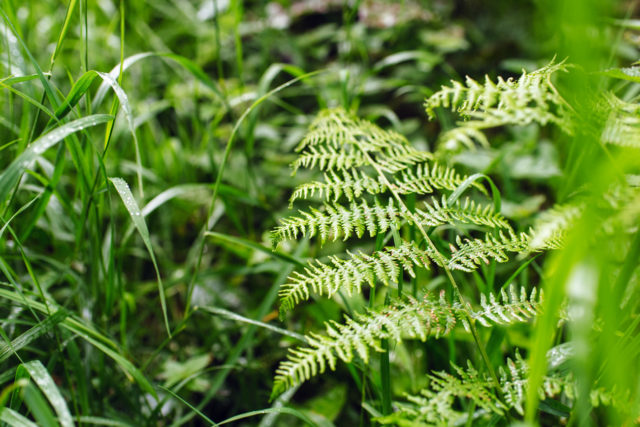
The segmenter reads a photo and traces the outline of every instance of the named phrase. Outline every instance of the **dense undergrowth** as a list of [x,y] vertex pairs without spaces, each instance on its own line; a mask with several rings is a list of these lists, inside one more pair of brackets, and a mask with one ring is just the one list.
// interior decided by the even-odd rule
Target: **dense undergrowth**
[[0,321],[1,422],[8,425],[263,425],[633,425],[640,421],[638,260],[640,255],[640,122],[637,24],[633,2],[586,1],[480,2],[416,1],[293,1],[265,2],[206,0],[23,2],[7,0],[1,4],[0,85]]

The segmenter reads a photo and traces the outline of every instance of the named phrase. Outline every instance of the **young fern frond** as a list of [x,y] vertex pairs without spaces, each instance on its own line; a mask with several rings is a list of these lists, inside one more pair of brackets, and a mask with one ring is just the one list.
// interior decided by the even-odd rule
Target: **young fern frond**
[[317,195],[327,201],[337,202],[343,194],[350,202],[364,194],[379,194],[386,191],[386,187],[379,179],[375,179],[363,172],[354,169],[350,171],[346,171],[341,175],[333,171],[324,174],[324,181],[315,181],[298,186],[294,191],[290,199],[290,207],[298,199],[309,199]]
[[416,209],[415,216],[428,226],[438,226],[444,224],[453,224],[457,223],[483,225],[492,228],[500,228],[511,229],[510,225],[504,217],[499,212],[495,212],[493,205],[485,204],[479,204],[466,197],[463,201],[457,200],[451,204],[443,194],[440,202],[434,197],[431,198],[432,204],[424,203],[425,210]]
[[356,354],[366,363],[371,349],[382,353],[381,338],[399,341],[404,338],[420,339],[424,342],[430,335],[441,336],[450,332],[457,322],[460,310],[449,304],[441,293],[440,298],[425,298],[420,301],[411,298],[406,302],[398,302],[379,312],[370,311],[363,314],[357,314],[353,319],[348,316],[343,324],[332,322],[326,323],[326,336],[312,333],[306,336],[308,346],[289,350],[288,360],[282,362],[276,372],[273,395],[277,395],[287,389],[325,371],[327,365],[334,371],[338,359],[347,363],[351,362]]
[[532,236],[528,247],[533,251],[543,249],[557,249],[562,247],[567,233],[571,226],[580,216],[585,207],[580,204],[567,204],[565,205],[558,205],[540,214],[530,233]]
[[305,136],[296,148],[298,152],[318,146],[329,147],[339,151],[346,146],[358,146],[367,151],[388,150],[398,149],[402,150],[411,147],[405,137],[395,132],[382,129],[370,122],[359,118],[341,108],[322,110],[311,124]]
[[[352,319],[347,316],[344,324],[332,322],[326,324],[327,334],[321,335],[312,333],[306,336],[308,346],[291,350],[287,361],[282,362],[277,371],[273,394],[277,394],[318,374],[324,372],[327,364],[334,371],[338,359],[348,363],[352,361],[355,353],[367,364],[371,349],[381,352],[380,340],[387,339],[399,342],[403,339],[419,339],[424,341],[431,335],[438,337],[448,334],[457,323],[461,322],[465,328],[470,328],[466,321],[467,309],[457,302],[452,304],[446,300],[443,291],[438,298],[426,295],[421,301],[408,296],[407,301],[398,301],[380,311],[369,311],[364,314],[358,314]],[[493,294],[489,296],[489,303],[484,299],[478,311],[471,311],[472,317],[485,325],[493,324],[510,324],[524,322],[539,312],[542,302],[533,291],[528,298],[525,291],[521,290],[520,295],[513,287],[509,294],[503,292],[501,296],[503,304],[498,304],[498,298]]]
[[365,165],[366,161],[362,153],[356,152],[347,153],[331,147],[316,147],[312,146],[304,153],[299,156],[292,164],[294,175],[300,167],[309,168],[317,168],[322,171],[345,170]]
[[354,235],[360,238],[367,230],[372,237],[379,233],[385,233],[393,224],[397,225],[400,220],[406,217],[405,212],[397,208],[391,198],[386,206],[382,205],[376,199],[372,205],[368,203],[363,199],[359,205],[354,202],[347,208],[337,203],[331,204],[326,203],[324,212],[311,208],[309,212],[300,211],[301,216],[281,219],[281,225],[275,228],[271,235],[274,246],[286,239],[295,239],[300,235],[310,237],[319,236],[322,244],[328,239],[335,240],[341,237],[345,240]]
[[[442,426],[457,425],[468,421],[469,411],[462,412],[456,409],[456,400],[471,402],[483,410],[471,414],[474,422],[481,422],[493,414],[504,415],[507,411],[514,410],[520,415],[524,415],[524,407],[528,386],[529,366],[517,351],[514,359],[507,358],[506,364],[498,368],[498,380],[502,393],[502,400],[493,392],[496,383],[489,375],[480,373],[468,360],[466,369],[453,365],[454,374],[439,372],[430,375],[431,382],[429,388],[422,390],[419,395],[407,395],[408,403],[398,402],[399,410],[392,415],[375,419],[382,424],[407,425],[433,425]],[[572,374],[552,370],[545,375],[541,385],[537,392],[541,400],[562,398],[570,401],[575,399],[578,390],[575,379]],[[590,391],[589,398],[591,404],[595,407],[602,405],[610,405],[625,413],[637,417],[639,410],[637,402],[632,402],[629,398],[630,392],[616,389],[607,390],[601,386]]]

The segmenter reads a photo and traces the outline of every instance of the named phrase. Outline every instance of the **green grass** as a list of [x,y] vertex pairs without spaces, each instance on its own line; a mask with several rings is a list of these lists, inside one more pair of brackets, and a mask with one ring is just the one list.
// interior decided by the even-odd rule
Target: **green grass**
[[[632,425],[638,421],[638,257],[640,253],[638,188],[640,135],[637,24],[635,2],[585,1],[488,2],[384,1],[329,2],[319,10],[309,1],[169,0],[142,2],[84,0],[24,2],[5,0],[0,7],[0,232],[0,422],[9,425],[370,425],[409,422],[407,409],[426,408],[433,398],[405,399],[438,383],[438,373],[473,364],[490,385],[488,392],[504,403],[509,390],[498,378],[507,358],[528,363],[522,411],[512,409],[499,416],[484,416],[482,402],[460,396],[454,402],[466,425]],[[289,165],[297,159],[296,147],[319,110],[340,106],[381,127],[404,135],[415,149],[434,152],[439,162],[470,178],[442,192],[449,204],[471,195],[502,213],[517,233],[538,226],[553,205],[579,205],[581,214],[566,217],[563,249],[513,257],[506,263],[490,260],[469,273],[437,267],[394,277],[390,287],[367,288],[361,293],[339,292],[330,299],[315,295],[279,321],[278,291],[293,271],[301,271],[308,261],[348,251],[370,251],[410,240],[447,255],[457,234],[478,238],[481,229],[475,226],[399,226],[367,239],[321,243],[314,237],[285,242],[273,251],[269,233],[289,211],[289,197],[297,185],[322,179],[322,175],[303,169],[291,177]],[[458,324],[446,338],[396,341],[383,338],[367,365],[359,356],[270,400],[276,367],[309,332],[323,332],[323,323],[385,307],[397,298],[442,294],[449,305],[464,300],[476,307],[482,297],[511,287],[544,290],[541,314],[534,320],[510,326],[472,322],[468,331]],[[482,128],[488,145],[477,138],[455,151],[440,143],[464,116],[438,107],[431,121],[423,109],[424,100],[452,80],[517,77],[547,64],[554,57],[571,65],[552,79],[572,115],[571,130],[543,122]],[[575,397],[560,393],[541,398],[536,390],[553,374],[570,374]],[[387,192],[411,212],[422,208],[425,196],[400,194]],[[295,211],[318,205],[311,201],[295,200]]]

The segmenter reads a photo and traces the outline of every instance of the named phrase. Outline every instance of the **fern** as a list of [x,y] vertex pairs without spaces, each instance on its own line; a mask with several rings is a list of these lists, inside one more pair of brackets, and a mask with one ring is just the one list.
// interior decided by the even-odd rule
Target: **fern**
[[329,298],[339,290],[345,291],[350,295],[361,290],[363,283],[373,287],[377,281],[387,285],[396,280],[401,270],[415,278],[415,267],[428,268],[434,256],[427,251],[420,249],[412,242],[404,242],[397,247],[388,247],[381,251],[376,251],[371,256],[364,253],[352,254],[348,252],[350,259],[346,260],[334,256],[330,257],[330,265],[319,261],[310,264],[304,269],[304,273],[294,272],[289,278],[288,282],[282,286],[279,295],[281,299],[281,311],[288,311],[301,301],[306,300],[310,297],[311,292],[321,295],[326,294]]
[[[491,259],[502,263],[508,259],[507,253],[523,251],[529,246],[530,235],[515,233],[506,219],[490,205],[470,197],[450,196],[444,192],[469,187],[469,178],[434,160],[432,154],[416,150],[399,134],[383,130],[340,109],[323,111],[312,124],[308,133],[297,148],[301,156],[292,165],[294,172],[301,167],[314,168],[324,172],[324,180],[305,183],[296,188],[290,201],[318,196],[324,200],[322,207],[298,211],[298,215],[282,219],[271,235],[273,244],[301,237],[318,237],[321,244],[329,240],[376,237],[408,227],[420,229],[425,243],[403,240],[396,236],[395,245],[371,253],[346,251],[345,256],[331,255],[326,262],[313,260],[303,270],[292,273],[279,291],[281,315],[315,295],[330,297],[341,291],[349,295],[361,292],[363,286],[373,287],[380,283],[386,286],[397,283],[405,274],[415,278],[418,269],[429,269],[433,263],[447,271],[456,270],[471,271]],[[452,304],[445,300],[428,298],[422,301],[397,299],[390,309],[369,312],[346,319],[345,324],[332,323],[327,325],[327,335],[307,334],[308,346],[290,351],[289,358],[278,367],[274,389],[274,395],[325,370],[327,365],[333,370],[338,359],[349,363],[357,353],[364,362],[368,361],[370,348],[381,352],[380,339],[425,338],[432,334],[439,335],[449,332],[455,323],[461,323],[467,331],[474,333],[474,325],[507,324],[526,321],[537,313],[540,301],[534,292],[530,295],[513,291],[483,299],[477,312],[461,299]],[[484,239],[463,239],[459,234],[450,256],[437,250],[426,233],[444,225],[457,229],[473,229],[485,235]],[[409,209],[402,199],[404,195],[430,196]],[[472,187],[485,194],[486,190],[474,180]],[[384,203],[380,198],[386,193],[391,193]]]
[[459,222],[483,225],[494,228],[510,228],[509,224],[502,215],[494,211],[492,205],[480,205],[465,197],[464,202],[457,201],[450,203],[444,196],[440,202],[432,197],[432,204],[425,204],[425,210],[417,209],[414,213],[410,213],[402,207],[397,207],[393,199],[389,199],[386,206],[379,203],[376,198],[371,206],[364,198],[359,205],[353,202],[348,208],[336,203],[326,203],[324,212],[311,208],[309,212],[300,211],[301,216],[283,219],[280,225],[271,233],[272,241],[275,246],[284,239],[295,239],[300,235],[310,237],[318,235],[323,243],[328,239],[335,240],[341,237],[345,240],[352,236],[362,237],[366,230],[371,237],[389,230],[391,226],[398,226],[403,220],[411,224],[416,217],[423,225],[434,227],[445,224]]
[[[383,291],[386,302],[379,308],[374,304],[383,297],[370,298],[371,308],[336,322],[327,322],[325,334],[307,333],[305,346],[290,350],[287,359],[277,368],[272,397],[336,366],[339,361],[368,363],[374,353],[389,352],[388,343],[411,339],[427,340],[432,336],[469,332],[478,347],[486,369],[452,367],[452,371],[429,374],[430,387],[398,404],[396,413],[377,419],[381,422],[400,425],[448,425],[488,421],[509,413],[522,415],[528,390],[528,367],[518,353],[495,370],[485,350],[476,328],[530,322],[542,311],[542,291],[511,288],[494,293],[481,292],[477,303],[466,301],[456,279],[486,264],[507,262],[512,255],[562,248],[573,224],[595,203],[598,219],[588,243],[606,242],[612,246],[624,241],[615,235],[637,233],[640,205],[637,188],[619,182],[590,200],[588,188],[581,189],[577,196],[540,214],[528,233],[515,229],[485,198],[487,190],[473,177],[464,176],[445,163],[447,152],[461,147],[490,146],[484,130],[507,125],[554,124],[567,134],[596,135],[607,152],[606,144],[636,148],[640,130],[639,107],[610,94],[596,97],[595,122],[603,127],[583,128],[577,114],[553,87],[553,75],[569,70],[567,64],[551,62],[548,66],[515,79],[455,82],[432,95],[424,104],[431,119],[438,108],[449,108],[463,118],[456,127],[440,134],[439,151],[434,154],[417,150],[400,134],[384,130],[342,109],[325,110],[315,119],[297,149],[299,156],[292,164],[295,173],[300,167],[318,170],[325,178],[300,184],[290,198],[291,207],[299,199],[319,199],[321,206],[313,205],[282,221],[272,232],[273,244],[302,237],[318,238],[320,246],[330,240],[364,239],[360,251],[331,255],[323,260],[312,260],[306,267],[291,274],[279,292],[281,315],[315,295],[331,297],[341,292],[350,296],[382,284],[395,289]],[[551,365],[537,392],[540,398],[568,413],[578,388],[572,376]],[[605,404],[637,418],[638,408],[628,402],[629,391],[602,388],[596,383],[589,396],[592,405]],[[419,300],[402,292],[405,277],[413,278],[413,296],[425,294],[423,277],[437,276],[441,271],[449,281],[454,299],[427,296]],[[476,276],[481,283],[485,275],[495,287],[493,267]],[[375,238],[377,251],[369,251]],[[554,313],[566,321],[566,313]],[[460,194],[473,187],[473,194]],[[621,272],[630,277],[633,269]]]
[[[377,418],[377,421],[383,424],[406,425],[426,425],[447,426],[465,422],[470,414],[455,409],[456,400],[474,403],[480,410],[471,415],[476,422],[493,414],[503,415],[512,409],[524,416],[524,404],[528,387],[527,380],[529,372],[528,365],[517,352],[514,359],[507,358],[506,364],[498,368],[498,379],[502,397],[495,393],[496,383],[489,375],[481,373],[468,360],[466,370],[452,364],[454,375],[443,371],[429,375],[431,382],[429,388],[422,390],[419,395],[407,395],[407,403],[399,402],[397,406],[399,410],[390,416]],[[576,398],[577,386],[572,374],[559,371],[550,371],[544,378],[538,393],[541,400],[548,399],[570,401]],[[608,390],[599,386],[590,392],[589,399],[593,406],[606,405],[614,405],[628,413],[638,413],[638,407],[628,401],[629,393],[615,389]]]
[[452,151],[461,146],[474,147],[476,142],[488,146],[488,140],[481,130],[507,125],[517,125],[522,126],[534,122],[544,125],[551,123],[557,125],[566,132],[572,134],[573,130],[572,110],[554,87],[551,79],[555,73],[568,71],[564,62],[557,63],[553,61],[546,66],[531,73],[524,72],[517,80],[498,78],[495,84],[487,75],[483,85],[467,76],[465,84],[453,81],[450,87],[444,86],[425,101],[425,108],[430,118],[435,119],[435,108],[445,108],[459,113],[467,119],[455,128],[441,135],[439,142],[443,150]]
[[640,149],[640,107],[639,105],[626,102],[620,99],[610,92],[604,95],[603,109],[608,115],[607,119],[603,128],[601,138],[604,143],[633,148]]
[[[390,416],[376,419],[383,424],[414,425],[421,422],[427,425],[448,426],[467,420],[468,413],[454,409],[455,399],[473,402],[480,410],[475,412],[471,417],[480,419],[492,414],[503,415],[512,409],[522,415],[524,414],[523,405],[526,393],[528,366],[517,352],[515,359],[507,359],[506,364],[498,369],[499,386],[503,393],[502,399],[495,393],[496,383],[491,377],[479,372],[468,360],[466,369],[453,365],[454,375],[443,371],[430,375],[430,388],[421,391],[419,395],[407,396],[407,400],[414,405],[400,404],[399,411]],[[555,398],[564,393],[570,396],[574,396],[574,384],[571,376],[556,374],[546,375],[539,393],[541,398]]]
[[456,239],[457,246],[451,245],[452,256],[447,260],[447,266],[451,269],[461,270],[469,272],[474,270],[481,264],[487,264],[492,260],[499,262],[505,262],[509,259],[507,253],[510,252],[524,252],[529,246],[530,236],[526,233],[515,234],[510,228],[506,235],[502,230],[496,235],[487,234],[484,239],[464,239],[459,236]]
[[[461,323],[467,330],[467,308],[458,303],[449,303],[441,292],[438,298],[426,296],[421,300],[408,297],[407,301],[397,301],[380,311],[369,311],[364,314],[358,314],[353,318],[346,317],[344,324],[330,322],[326,324],[326,335],[311,333],[306,336],[308,346],[290,350],[288,360],[282,362],[277,370],[273,393],[277,395],[287,389],[325,371],[327,365],[334,371],[338,359],[348,363],[352,361],[356,353],[366,364],[369,359],[370,350],[381,352],[380,340],[387,339],[398,342],[404,339],[419,339],[424,341],[431,335],[438,337],[448,334],[456,324]],[[503,292],[499,298],[491,294],[488,300],[483,299],[479,311],[471,311],[471,317],[484,325],[497,324],[511,324],[525,321],[539,312],[542,302],[534,290],[529,297],[523,289],[519,293],[512,287],[509,293]],[[499,304],[497,300],[502,300],[504,304]]]

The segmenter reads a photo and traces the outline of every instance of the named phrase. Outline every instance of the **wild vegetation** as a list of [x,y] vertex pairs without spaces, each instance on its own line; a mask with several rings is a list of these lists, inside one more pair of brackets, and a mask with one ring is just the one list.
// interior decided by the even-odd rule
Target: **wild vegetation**
[[640,419],[639,259],[640,255],[640,122],[637,13],[634,2],[587,0],[512,2],[382,1],[292,1],[264,2],[205,0],[22,2],[2,2],[0,66],[0,175],[1,423],[8,425],[403,425],[636,425]]

